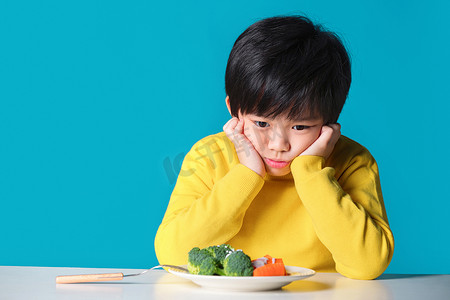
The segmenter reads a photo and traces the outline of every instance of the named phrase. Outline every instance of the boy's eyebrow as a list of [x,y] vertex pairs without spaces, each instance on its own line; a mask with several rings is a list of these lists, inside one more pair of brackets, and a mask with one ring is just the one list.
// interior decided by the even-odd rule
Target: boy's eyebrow
[[[288,119],[292,122],[307,122],[318,121],[322,118],[321,117],[315,116],[307,116],[309,117],[304,117],[294,118]],[[252,117],[261,118],[263,119],[272,120],[276,119],[276,117],[272,117],[260,116],[252,114],[249,115]]]
[[315,121],[319,121],[320,119],[320,117],[317,117],[312,116],[308,117],[304,117],[304,118],[302,117],[291,120],[294,122],[301,122],[310,121],[308,122]]

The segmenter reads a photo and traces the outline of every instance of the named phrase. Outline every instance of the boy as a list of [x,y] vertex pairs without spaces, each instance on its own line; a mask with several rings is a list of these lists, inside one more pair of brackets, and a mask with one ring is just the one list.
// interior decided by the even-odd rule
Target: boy
[[337,36],[312,23],[309,19],[299,16],[266,18],[252,25],[239,36],[231,51],[225,74],[226,104],[233,118],[224,125],[224,132],[209,136],[197,142],[186,156],[164,218],[155,238],[155,251],[161,264],[186,264],[188,251],[192,248],[227,243],[237,249],[241,249],[253,259],[269,254],[274,257],[281,257],[287,265],[301,266],[324,272],[339,272],[345,276],[358,279],[373,279],[383,273],[392,258],[394,242],[384,207],[376,162],[364,147],[340,134],[340,126],[337,121],[347,96],[351,80],[350,62],[347,52]]

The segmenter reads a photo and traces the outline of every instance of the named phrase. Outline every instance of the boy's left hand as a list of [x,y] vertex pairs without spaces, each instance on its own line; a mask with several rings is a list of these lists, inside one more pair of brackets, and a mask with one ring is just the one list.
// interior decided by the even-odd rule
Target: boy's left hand
[[336,123],[337,124],[333,124],[323,125],[319,137],[304,151],[299,156],[305,155],[323,156],[326,160],[331,153],[341,134],[340,130],[341,128],[340,124]]

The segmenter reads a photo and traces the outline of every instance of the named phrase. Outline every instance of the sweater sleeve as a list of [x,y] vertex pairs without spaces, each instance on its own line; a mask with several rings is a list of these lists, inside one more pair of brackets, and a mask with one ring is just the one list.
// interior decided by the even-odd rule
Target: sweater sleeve
[[336,270],[346,277],[358,279],[372,279],[377,277],[385,271],[393,255],[394,241],[387,219],[380,187],[377,164],[370,154],[367,152],[351,160],[339,175],[339,181],[335,177],[335,168],[326,167],[324,158],[317,156],[299,156],[293,162],[291,168],[294,178],[297,191],[305,207],[312,219],[316,233],[321,241],[330,251],[336,264]]
[[238,233],[242,225],[245,212],[264,184],[264,180],[256,173],[241,164],[235,164],[228,167],[227,157],[220,155],[215,151],[214,158],[199,151],[204,146],[197,144],[186,156],[184,161],[164,217],[155,237],[155,249],[158,260],[162,264],[186,264],[188,251],[194,247],[204,247],[212,245],[225,243]]

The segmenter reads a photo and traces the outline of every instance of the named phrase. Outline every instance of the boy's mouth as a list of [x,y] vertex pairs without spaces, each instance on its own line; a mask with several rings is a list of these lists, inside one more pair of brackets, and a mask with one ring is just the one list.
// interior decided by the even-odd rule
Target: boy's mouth
[[283,168],[289,165],[290,162],[282,161],[273,160],[268,158],[264,158],[264,159],[269,166],[273,168]]

